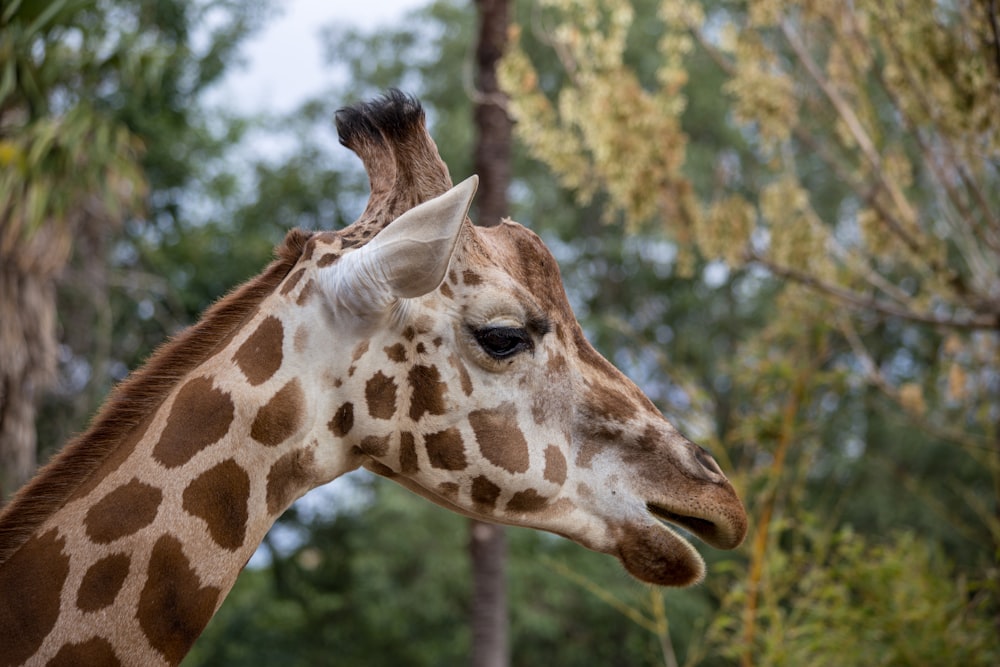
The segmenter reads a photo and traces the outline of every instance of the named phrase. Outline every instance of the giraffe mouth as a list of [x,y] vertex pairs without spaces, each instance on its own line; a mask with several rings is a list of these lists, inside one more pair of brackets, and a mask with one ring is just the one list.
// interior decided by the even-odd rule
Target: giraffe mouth
[[732,531],[714,521],[701,517],[678,513],[653,503],[646,503],[646,509],[658,520],[681,528],[693,534],[713,547],[725,549],[732,549],[742,541],[742,531],[735,531],[740,533],[737,538]]

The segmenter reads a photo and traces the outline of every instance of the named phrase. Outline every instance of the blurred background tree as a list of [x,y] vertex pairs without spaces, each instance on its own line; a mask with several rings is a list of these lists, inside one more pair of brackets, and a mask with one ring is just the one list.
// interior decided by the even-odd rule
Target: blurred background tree
[[[830,651],[787,617],[806,612],[824,627],[853,627],[823,602],[851,553],[863,569],[866,558],[905,558],[900,546],[914,530],[936,557],[914,560],[923,570],[893,577],[876,607],[946,574],[955,562],[963,572],[945,597],[957,605],[945,619],[920,618],[950,640],[963,626],[987,633],[972,658],[984,665],[996,657],[1000,610],[996,593],[1000,547],[1000,192],[1000,132],[995,113],[1000,97],[1000,50],[995,3],[661,2],[655,9],[642,2],[540,2],[520,33],[541,36],[562,64],[562,77],[551,79],[526,49],[513,50],[503,72],[520,139],[585,203],[604,196],[611,220],[621,220],[640,234],[652,228],[675,242],[680,276],[749,275],[742,297],[756,302],[767,288],[773,309],[758,332],[748,332],[728,360],[737,416],[718,435],[743,477],[753,516],[748,573],[722,601],[729,631],[715,638],[744,664],[812,664]],[[899,606],[875,619],[876,632],[851,636],[850,645],[900,664],[934,663],[962,644],[906,646]],[[700,67],[707,60],[715,65],[715,97],[726,106],[725,124],[740,136],[704,161]],[[862,531],[851,538],[858,547],[827,562],[817,544],[830,542],[847,526]],[[657,33],[655,65],[629,53],[639,34]],[[790,543],[799,545],[808,556],[790,571]],[[844,596],[840,606],[864,603],[856,592]],[[840,651],[826,663],[853,662]]]
[[[503,66],[515,130],[509,214],[542,234],[559,259],[573,306],[595,345],[635,380],[682,430],[713,451],[733,477],[753,516],[751,537],[736,554],[703,549],[710,575],[702,587],[662,592],[634,584],[612,559],[538,532],[510,530],[508,564],[511,664],[591,665],[756,664],[997,664],[1000,660],[998,580],[998,377],[997,140],[997,21],[991,3],[852,3],[523,0],[513,3],[516,45]],[[351,221],[367,195],[367,179],[351,154],[337,146],[331,120],[336,108],[395,86],[422,98],[434,138],[455,179],[472,173],[474,3],[438,0],[372,32],[334,25],[324,34],[329,64],[346,72],[344,81],[286,116],[251,118],[206,103],[203,93],[237,62],[240,44],[272,17],[267,3],[107,0],[87,2],[3,2],[0,38],[0,186],[101,202],[93,232],[64,236],[63,269],[54,268],[56,381],[36,420],[43,456],[80,428],[114,382],[227,289],[260,270],[289,227],[337,229]],[[185,664],[456,664],[471,655],[466,522],[384,481],[359,474],[308,496],[280,520]],[[1,250],[81,224],[45,211],[32,228],[18,212],[41,207],[21,195],[0,198]],[[107,132],[105,151],[71,153],[72,133],[56,132],[58,153],[42,162],[28,121],[64,128],[77,99],[95,120],[76,132]],[[40,106],[4,76],[15,57],[35,68],[62,53],[80,65],[53,69]],[[84,33],[133,47],[116,60],[87,65]],[[0,338],[4,374],[13,364],[20,339]],[[283,147],[262,157],[247,148],[262,137]],[[11,46],[28,27],[40,32],[33,49]],[[1,303],[0,326],[6,336],[13,312]],[[14,286],[4,253],[2,293]]]
[[76,237],[94,235],[101,227],[120,224],[129,207],[140,202],[144,185],[139,164],[139,142],[92,92],[104,84],[117,89],[121,74],[138,75],[124,83],[148,89],[147,73],[158,70],[157,54],[148,50],[129,51],[123,35],[109,35],[107,22],[94,15],[99,9],[91,3],[29,2],[5,3],[0,12],[0,144],[0,306],[0,348],[5,352],[0,378],[0,500],[26,482],[36,466],[35,414],[37,401],[53,378],[55,362],[55,279],[68,260]]
[[[189,317],[154,317],[152,293],[173,305],[185,295],[194,302],[194,313],[222,291],[198,294],[145,265],[141,250],[175,227],[209,173],[207,165],[230,143],[239,126],[205,116],[195,100],[222,75],[238,44],[264,17],[257,2],[19,0],[4,3],[0,11],[0,178],[0,349],[3,359],[0,381],[0,498],[6,498],[32,473],[39,449],[43,459],[84,424],[113,383]],[[254,270],[243,267],[241,278]]]

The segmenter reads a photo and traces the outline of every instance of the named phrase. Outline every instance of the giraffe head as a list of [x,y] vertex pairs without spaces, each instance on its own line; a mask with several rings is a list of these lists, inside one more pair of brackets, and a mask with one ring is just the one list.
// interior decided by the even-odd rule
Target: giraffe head
[[665,523],[678,526],[717,547],[730,549],[741,543],[747,528],[746,514],[731,484],[708,453],[679,434],[635,384],[597,353],[586,339],[570,308],[555,260],[536,234],[511,221],[489,228],[474,227],[466,217],[477,183],[475,176],[454,187],[425,128],[419,103],[395,92],[379,101],[338,112],[341,141],[360,155],[369,174],[373,194],[361,219],[344,232],[315,235],[303,256],[317,266],[311,291],[322,295],[337,335],[352,349],[349,368],[334,380],[352,400],[333,406],[329,429],[338,447],[347,447],[362,465],[453,511],[480,519],[547,530],[618,558],[637,579],[663,585],[687,585],[703,577],[704,563],[692,546]]

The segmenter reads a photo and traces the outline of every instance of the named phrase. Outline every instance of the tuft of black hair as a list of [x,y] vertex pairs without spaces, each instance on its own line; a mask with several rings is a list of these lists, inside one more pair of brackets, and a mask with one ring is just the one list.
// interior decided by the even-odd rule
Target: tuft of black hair
[[361,140],[382,142],[383,138],[393,141],[404,138],[412,132],[415,126],[422,126],[424,119],[424,111],[418,99],[395,88],[391,88],[381,96],[369,101],[338,109],[334,117],[340,143],[351,149]]

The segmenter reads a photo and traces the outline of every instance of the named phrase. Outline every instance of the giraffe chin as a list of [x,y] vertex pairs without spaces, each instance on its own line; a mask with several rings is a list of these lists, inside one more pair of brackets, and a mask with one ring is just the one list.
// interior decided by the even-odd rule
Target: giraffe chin
[[639,525],[631,524],[622,528],[618,536],[618,557],[625,569],[634,577],[642,581],[660,586],[683,587],[699,583],[705,577],[705,567],[703,559],[690,543],[671,529],[657,521]]

